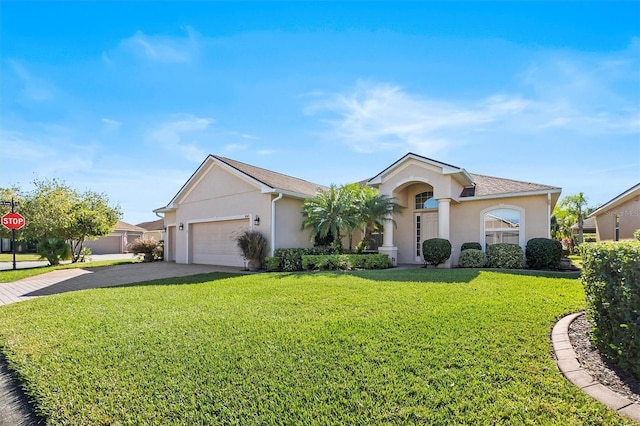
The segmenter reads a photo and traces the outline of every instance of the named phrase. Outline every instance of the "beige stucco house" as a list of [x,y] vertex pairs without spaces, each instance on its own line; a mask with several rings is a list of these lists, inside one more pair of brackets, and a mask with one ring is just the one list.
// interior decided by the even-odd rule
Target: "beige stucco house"
[[640,182],[606,203],[589,215],[589,218],[595,218],[596,232],[596,239],[598,242],[603,241],[615,241],[633,239],[633,233],[640,228]]
[[[465,242],[479,242],[483,247],[498,242],[516,243],[524,248],[529,238],[549,236],[551,212],[560,195],[561,188],[469,173],[465,169],[410,153],[365,182],[385,194],[395,197],[402,208],[402,213],[394,216],[395,226],[390,222],[385,227],[379,251],[388,255],[393,264],[422,264],[421,242],[429,238],[437,237],[449,239],[453,247],[452,257],[447,266],[456,265],[461,245]],[[210,154],[169,203],[155,212],[164,214],[166,260],[177,262],[245,266],[232,237],[244,229],[259,229],[269,238],[271,254],[277,248],[308,247],[312,245],[309,232],[301,229],[302,219],[301,207],[304,200],[323,189],[321,185]]]
[[93,240],[86,240],[82,246],[90,248],[93,254],[119,254],[128,252],[127,245],[130,243],[143,236],[145,229],[122,221],[118,221],[113,232],[112,232],[106,236]]

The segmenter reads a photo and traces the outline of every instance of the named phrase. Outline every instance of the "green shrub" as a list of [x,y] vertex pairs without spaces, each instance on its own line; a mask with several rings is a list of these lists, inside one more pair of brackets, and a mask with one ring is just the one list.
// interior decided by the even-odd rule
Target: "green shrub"
[[281,259],[277,257],[273,256],[275,257],[266,257],[265,260],[265,268],[267,272],[271,272],[280,271],[282,268],[281,263]]
[[469,248],[462,251],[459,257],[458,263],[459,267],[466,268],[481,268],[485,266],[487,262],[487,256],[483,251],[478,249]]
[[50,265],[59,265],[60,261],[71,259],[72,255],[71,248],[67,242],[62,239],[54,237],[46,238],[39,242],[37,246],[37,254],[39,254],[41,258],[49,261]]
[[333,250],[329,248],[313,247],[315,248],[283,248],[275,250],[274,257],[279,258],[279,270],[287,272],[301,271],[303,270],[302,261],[302,255],[311,255],[332,254]]
[[504,243],[499,243],[497,244],[493,244],[488,247],[486,251],[487,259],[487,266],[491,268],[508,269],[519,269],[523,267],[524,259],[524,254],[522,249],[518,244]]
[[447,239],[435,238],[424,240],[422,246],[424,259],[426,263],[435,266],[443,263],[450,258],[452,249],[451,243]]
[[640,380],[640,243],[633,241],[628,242],[581,245],[583,267],[582,280],[586,295],[588,317],[593,327],[592,340],[601,351],[611,357],[628,372]]
[[635,231],[633,235],[634,235],[635,239],[640,241],[640,229],[639,229]]
[[342,270],[365,269],[385,269],[392,266],[387,255],[381,254],[375,254],[361,255],[353,254],[345,255],[333,254],[331,255],[306,255],[302,256],[302,265],[305,270]]
[[560,241],[546,238],[532,238],[527,243],[525,253],[528,266],[533,269],[558,269],[562,255],[562,245]]
[[462,244],[461,248],[461,252],[469,249],[482,250],[482,245],[478,242],[466,242]]

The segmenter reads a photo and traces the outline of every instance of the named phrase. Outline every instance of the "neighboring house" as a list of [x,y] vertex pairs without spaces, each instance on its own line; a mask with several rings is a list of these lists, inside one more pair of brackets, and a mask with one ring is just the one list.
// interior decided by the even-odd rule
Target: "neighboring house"
[[91,248],[92,254],[114,254],[127,253],[128,251],[127,245],[139,238],[141,238],[146,230],[143,228],[120,221],[118,221],[113,232],[106,236],[93,240],[86,240],[83,245],[83,247]]
[[[583,234],[596,234],[596,222],[594,217],[589,216],[583,220]],[[578,236],[579,232],[579,226],[577,223],[570,227],[573,239],[576,240]]]
[[143,238],[148,239],[159,241],[164,240],[164,219],[162,218],[154,221],[145,222],[137,224],[138,227],[145,229],[143,236]]
[[[402,213],[394,216],[396,227],[390,221],[385,227],[379,252],[388,254],[393,264],[423,264],[421,244],[425,239],[438,237],[450,240],[454,250],[449,266],[457,264],[460,246],[465,242],[480,242],[483,247],[498,242],[516,243],[524,248],[527,241],[535,237],[549,237],[551,212],[560,195],[561,189],[557,187],[467,173],[465,169],[409,153],[366,182],[384,194],[395,197],[402,208]],[[301,210],[303,201],[325,188],[320,185],[222,157],[209,155],[167,205],[153,212],[165,214],[164,225],[167,229],[165,243],[165,259],[178,262],[244,266],[244,262],[232,237],[244,229],[260,229],[269,240],[271,254],[277,248],[308,247],[312,245],[309,231],[301,229],[303,217]]]
[[596,226],[596,239],[598,242],[603,241],[616,241],[630,239],[634,238],[633,233],[640,228],[640,182],[603,205],[590,214],[588,218],[594,218]]

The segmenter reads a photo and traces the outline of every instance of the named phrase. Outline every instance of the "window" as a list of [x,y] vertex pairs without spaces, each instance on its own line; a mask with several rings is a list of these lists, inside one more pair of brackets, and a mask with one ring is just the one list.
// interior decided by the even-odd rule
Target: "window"
[[491,210],[483,214],[485,242],[485,246],[498,243],[507,243],[520,244],[520,232],[521,214],[519,210],[502,208],[500,209]]
[[619,241],[620,233],[620,215],[618,212],[615,217],[615,237],[614,241]]
[[438,208],[438,202],[433,197],[433,191],[427,191],[416,195],[415,198],[415,209],[433,209]]

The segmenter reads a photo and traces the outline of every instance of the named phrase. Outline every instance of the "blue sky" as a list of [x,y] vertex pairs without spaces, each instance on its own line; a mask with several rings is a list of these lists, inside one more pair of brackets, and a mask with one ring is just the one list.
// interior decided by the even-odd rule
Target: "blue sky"
[[154,220],[152,210],[166,204],[210,152],[322,184],[341,184],[373,176],[409,151],[464,168],[470,172],[560,186],[564,196],[584,191],[591,205],[602,204],[640,181],[640,2],[504,2],[244,2],[94,1],[74,2],[2,0],[0,10],[0,187],[16,184],[28,190],[34,178],[59,178],[79,190],[90,189],[106,193],[111,201],[121,205],[126,223]]

